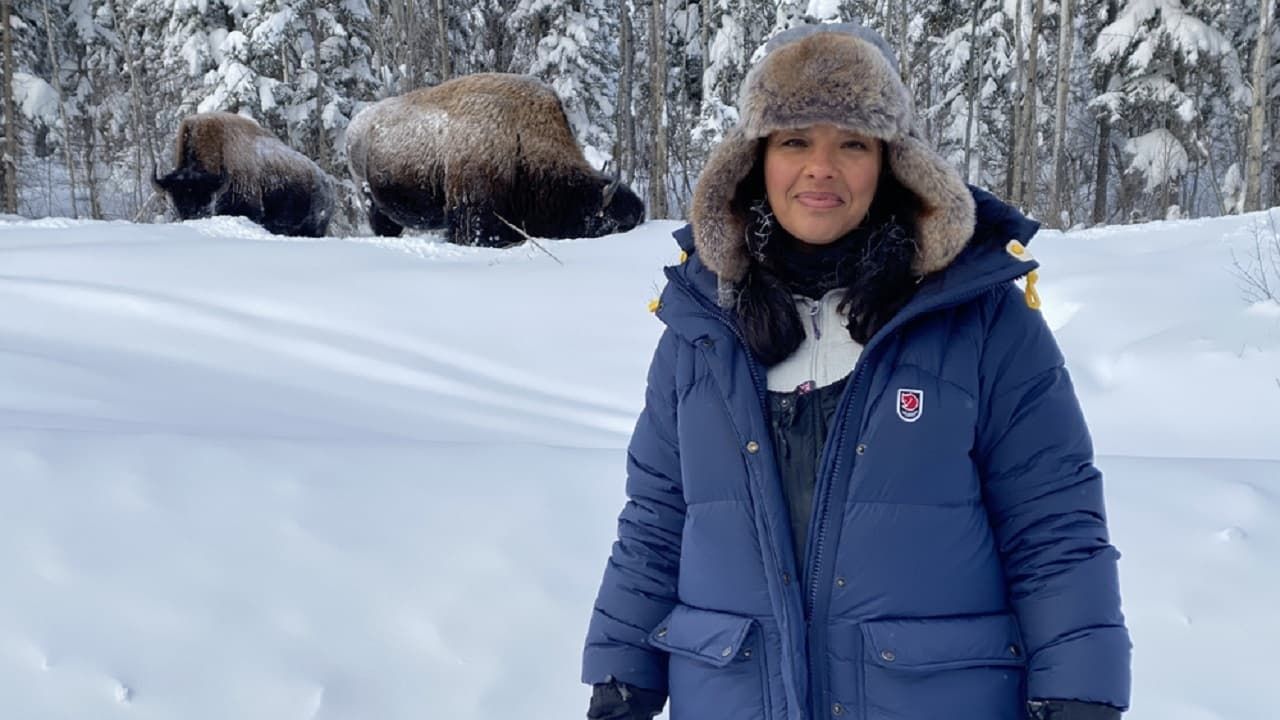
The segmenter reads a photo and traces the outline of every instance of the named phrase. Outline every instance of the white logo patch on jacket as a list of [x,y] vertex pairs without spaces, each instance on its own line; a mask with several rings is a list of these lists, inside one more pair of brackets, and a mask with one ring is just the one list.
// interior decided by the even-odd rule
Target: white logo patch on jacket
[[923,391],[918,389],[900,388],[898,392],[897,405],[897,414],[904,422],[915,422],[921,417],[923,409]]

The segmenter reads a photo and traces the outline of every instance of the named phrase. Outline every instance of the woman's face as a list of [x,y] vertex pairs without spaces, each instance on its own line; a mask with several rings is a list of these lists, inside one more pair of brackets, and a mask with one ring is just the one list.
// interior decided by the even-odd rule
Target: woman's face
[[773,213],[785,230],[803,242],[820,245],[832,243],[859,225],[865,217],[875,194],[882,163],[882,147],[878,139],[825,124],[818,124],[806,128],[773,132],[767,139],[764,161],[766,194]]

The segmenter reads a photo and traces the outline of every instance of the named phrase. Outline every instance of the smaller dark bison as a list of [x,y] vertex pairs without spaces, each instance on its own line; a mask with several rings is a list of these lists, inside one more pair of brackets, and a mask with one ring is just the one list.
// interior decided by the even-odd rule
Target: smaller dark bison
[[644,204],[629,188],[589,166],[573,134],[556,92],[534,77],[483,72],[373,103],[354,117],[347,130],[348,161],[352,177],[366,199],[371,230],[380,235],[396,236],[405,228],[444,229],[449,242],[500,247],[522,242],[523,236],[503,220],[538,238],[594,237],[629,230],[644,220]]
[[252,120],[235,114],[218,112],[192,115],[182,119],[175,146],[175,169],[162,177],[152,177],[156,186],[169,195],[180,218],[189,219],[220,215],[237,215],[247,217],[274,234],[318,237],[325,235],[334,207],[334,195],[328,176],[311,160],[283,143]]

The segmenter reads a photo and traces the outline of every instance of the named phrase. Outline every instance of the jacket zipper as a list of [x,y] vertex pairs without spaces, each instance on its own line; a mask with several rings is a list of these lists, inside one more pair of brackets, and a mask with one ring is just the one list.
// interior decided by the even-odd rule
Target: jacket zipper
[[[830,499],[837,471],[840,467],[842,452],[840,439],[844,437],[849,407],[858,393],[858,387],[872,350],[877,347],[882,339],[907,322],[934,312],[963,304],[1025,274],[1023,273],[1001,278],[969,291],[949,296],[913,311],[908,315],[900,313],[878,332],[868,343],[856,364],[854,374],[836,410],[836,423],[829,430],[827,446],[821,466],[823,470],[820,482],[822,489],[818,514],[815,520],[815,531],[809,575],[810,588],[806,598],[805,616],[810,632],[808,647],[808,661],[812,711],[816,718],[826,714],[824,698],[827,693],[828,679],[825,672],[818,672],[818,658],[825,658],[827,651],[826,633],[814,631],[820,626],[818,607]],[[827,609],[825,602],[821,614],[824,621]]]
[[[907,314],[899,313],[869,341],[856,363],[855,376],[847,387],[836,410],[836,424],[829,429],[828,438],[837,438],[835,443],[827,442],[820,468],[832,467],[822,474],[823,487],[812,552],[813,560],[809,574],[810,588],[804,610],[804,618],[810,630],[816,627],[820,581],[829,503],[835,472],[839,467],[840,455],[833,445],[842,445],[838,438],[843,437],[850,403],[857,394],[857,388],[871,352],[883,337],[907,322],[930,313],[965,303],[1010,281],[1026,275],[1029,271],[1018,268],[1019,272],[1005,274],[972,290],[948,296]],[[665,275],[675,282],[707,313],[727,326],[742,346],[761,409],[767,414],[766,396],[757,362],[741,332],[724,311],[707,299],[682,276],[668,268]],[[806,663],[808,667],[811,713],[816,717],[826,714],[823,699],[827,691],[825,672],[818,673],[816,658],[826,655],[826,639],[823,633],[813,632],[807,641]]]

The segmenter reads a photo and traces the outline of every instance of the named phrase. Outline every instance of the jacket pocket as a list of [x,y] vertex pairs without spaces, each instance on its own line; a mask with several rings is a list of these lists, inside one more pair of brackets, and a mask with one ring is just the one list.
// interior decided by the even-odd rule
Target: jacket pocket
[[978,616],[867,621],[861,625],[864,638],[864,690],[865,716],[870,720],[928,720],[948,718],[980,718],[984,720],[1019,720],[1025,716],[1025,658],[1015,618],[1009,614]]
[[764,720],[769,717],[768,679],[764,670],[765,645],[762,634],[754,618],[678,605],[648,636],[649,644],[670,654],[668,682],[669,701],[668,716],[671,720]]

